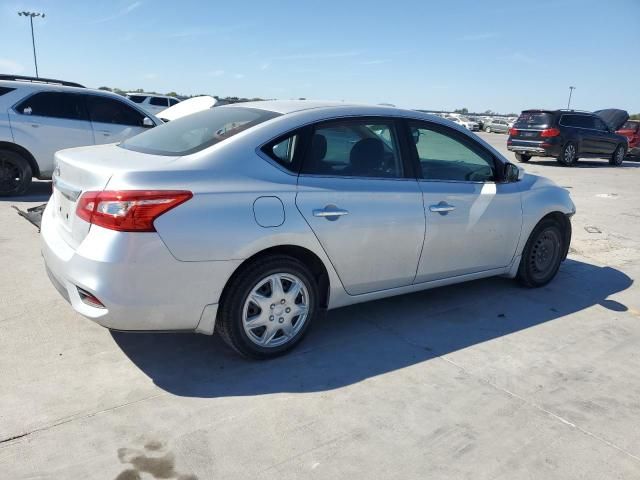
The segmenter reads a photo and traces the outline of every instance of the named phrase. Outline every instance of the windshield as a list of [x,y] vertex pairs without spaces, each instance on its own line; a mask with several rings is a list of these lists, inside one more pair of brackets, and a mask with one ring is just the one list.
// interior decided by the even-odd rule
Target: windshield
[[627,121],[621,128],[621,130],[629,130],[636,131],[640,125],[640,122],[631,121]]
[[192,154],[229,138],[236,134],[280,115],[274,112],[258,109],[239,107],[218,107],[195,113],[149,130],[122,142],[119,146],[129,150],[159,155],[179,156]]

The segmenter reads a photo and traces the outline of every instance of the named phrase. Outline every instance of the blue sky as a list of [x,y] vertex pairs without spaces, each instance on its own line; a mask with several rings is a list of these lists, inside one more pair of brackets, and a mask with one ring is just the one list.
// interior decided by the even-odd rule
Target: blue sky
[[0,8],[0,72],[34,74],[28,21],[15,12],[26,9],[46,12],[46,19],[35,19],[40,75],[77,81],[92,87],[105,85],[119,88],[270,98],[308,98],[376,103],[386,102],[409,108],[514,111],[532,107],[557,108],[566,106],[569,85],[575,85],[573,107],[587,109],[618,107],[640,113],[640,63],[638,59],[640,35],[640,0],[485,0],[430,1],[426,0],[366,1],[357,0],[289,1],[170,1],[149,0],[81,1],[60,0],[2,1]]

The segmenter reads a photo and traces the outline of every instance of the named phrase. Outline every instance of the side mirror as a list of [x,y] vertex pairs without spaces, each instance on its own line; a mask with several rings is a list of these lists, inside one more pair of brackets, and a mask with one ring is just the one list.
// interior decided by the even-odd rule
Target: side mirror
[[525,174],[525,170],[521,167],[515,165],[511,163],[507,163],[504,168],[504,180],[510,183],[519,181],[523,179]]
[[153,121],[148,117],[144,117],[143,122],[143,127],[146,128],[151,128],[155,127],[155,125]]
[[416,144],[418,144],[420,137],[420,130],[416,128],[412,128],[411,130],[411,134],[414,142]]

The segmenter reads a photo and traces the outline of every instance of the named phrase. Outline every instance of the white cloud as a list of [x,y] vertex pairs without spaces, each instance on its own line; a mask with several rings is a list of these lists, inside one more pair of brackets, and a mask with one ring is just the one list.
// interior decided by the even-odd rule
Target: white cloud
[[376,59],[372,60],[364,61],[360,62],[361,65],[376,65],[388,63],[392,60],[386,59]]
[[529,64],[529,65],[537,63],[537,61],[535,58],[521,52],[513,52],[500,58],[504,60],[517,63]]
[[159,78],[157,77],[159,76],[155,73],[148,73],[143,76],[146,79],[151,80]]
[[25,69],[23,65],[12,60],[4,58],[0,58],[0,71],[7,73],[16,74],[22,73]]
[[220,70],[216,70],[209,72],[208,71],[208,75],[214,77],[219,77],[224,75],[226,71],[218,69]]
[[260,65],[260,70],[267,70],[270,66],[271,65],[270,62],[265,62]]
[[242,79],[245,78],[245,75],[241,73],[236,73],[235,75],[234,73],[234,78],[238,79]]
[[323,59],[338,58],[351,57],[355,57],[361,55],[361,52],[357,51],[345,51],[341,52],[325,52],[307,53],[295,54],[273,57],[274,60],[304,60]]
[[135,1],[122,9],[118,12],[112,15],[98,19],[90,23],[96,24],[97,23],[102,23],[114,20],[122,17],[127,15],[141,6],[143,2],[141,1]]

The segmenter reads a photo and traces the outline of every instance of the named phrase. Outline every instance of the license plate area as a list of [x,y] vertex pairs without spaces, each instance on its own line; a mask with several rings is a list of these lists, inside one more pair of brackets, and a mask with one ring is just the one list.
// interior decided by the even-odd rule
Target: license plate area
[[59,221],[64,227],[67,231],[71,231],[72,221],[73,223],[73,217],[75,214],[75,203],[66,198],[61,192],[54,188],[55,208],[55,214]]

